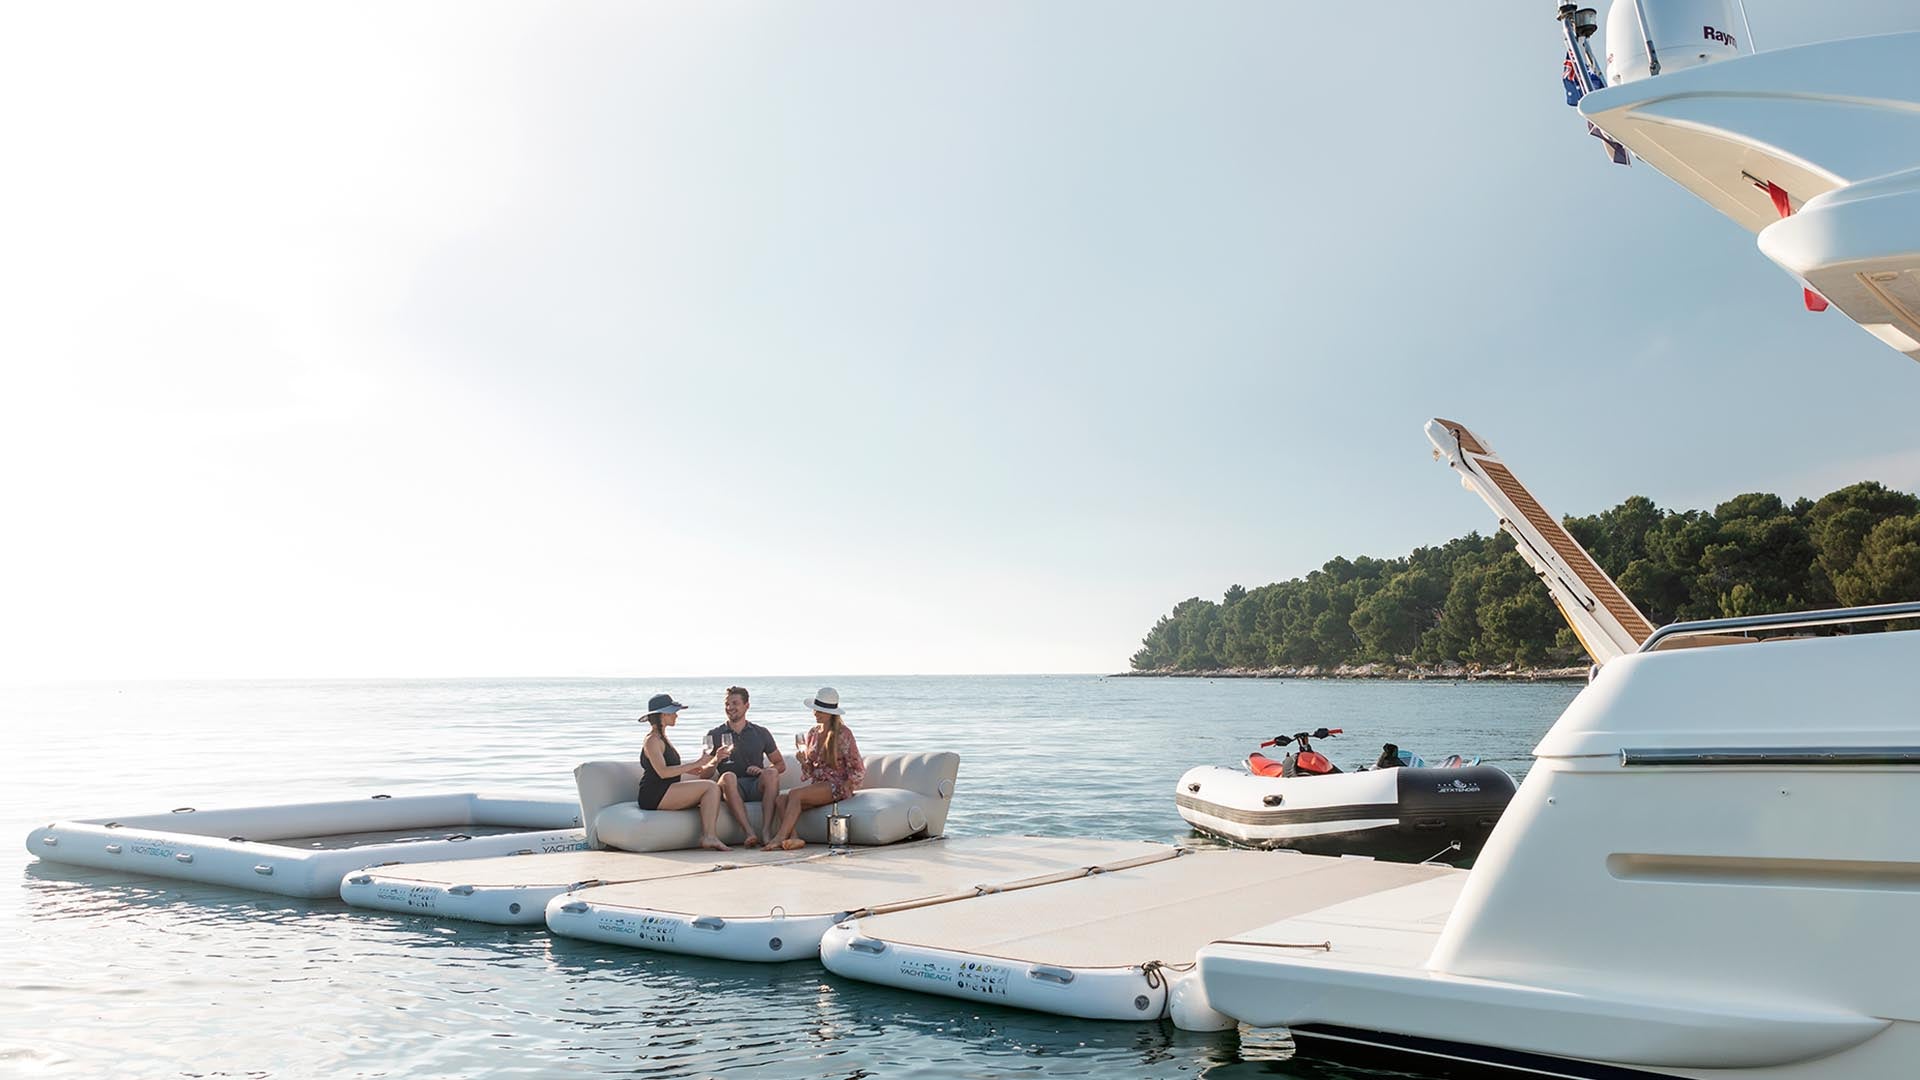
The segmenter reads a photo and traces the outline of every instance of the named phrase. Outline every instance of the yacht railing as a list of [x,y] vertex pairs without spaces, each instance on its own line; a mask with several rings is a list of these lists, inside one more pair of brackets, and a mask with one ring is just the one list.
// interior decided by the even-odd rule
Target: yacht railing
[[1833,609],[1804,612],[1781,613],[1673,623],[1659,628],[1640,645],[1639,652],[1655,651],[1672,639],[1705,635],[1737,634],[1757,630],[1775,630],[1895,620],[1906,618],[1920,618],[1920,601]]

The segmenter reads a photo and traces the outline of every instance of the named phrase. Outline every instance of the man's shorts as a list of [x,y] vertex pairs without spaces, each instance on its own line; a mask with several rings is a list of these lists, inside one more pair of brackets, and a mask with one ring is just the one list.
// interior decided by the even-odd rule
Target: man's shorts
[[760,776],[756,775],[736,774],[739,790],[743,801],[750,802],[761,801]]

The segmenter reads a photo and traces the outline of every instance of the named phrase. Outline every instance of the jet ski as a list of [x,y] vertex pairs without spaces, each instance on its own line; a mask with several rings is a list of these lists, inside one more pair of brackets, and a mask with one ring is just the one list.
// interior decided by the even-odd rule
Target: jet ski
[[1360,855],[1396,861],[1454,861],[1473,857],[1481,849],[1517,787],[1512,777],[1502,769],[1456,754],[1433,764],[1388,742],[1373,766],[1345,772],[1313,747],[1313,741],[1340,736],[1343,729],[1321,728],[1262,741],[1259,749],[1292,748],[1278,759],[1259,752],[1249,755],[1243,768],[1198,765],[1180,776],[1175,792],[1178,811],[1194,830],[1245,846],[1294,849],[1315,854]]

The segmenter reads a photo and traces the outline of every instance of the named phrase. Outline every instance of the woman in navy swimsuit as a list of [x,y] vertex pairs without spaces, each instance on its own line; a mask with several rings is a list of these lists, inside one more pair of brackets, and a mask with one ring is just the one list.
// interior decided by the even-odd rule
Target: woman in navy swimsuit
[[717,838],[716,826],[721,794],[718,783],[694,775],[722,760],[730,753],[730,747],[722,746],[696,760],[692,765],[683,765],[679,754],[664,730],[677,724],[677,715],[685,707],[667,694],[657,694],[650,699],[647,713],[642,719],[651,729],[644,740],[642,762],[643,773],[638,792],[638,804],[642,810],[678,810],[698,807],[701,820],[701,846],[716,851],[731,850]]

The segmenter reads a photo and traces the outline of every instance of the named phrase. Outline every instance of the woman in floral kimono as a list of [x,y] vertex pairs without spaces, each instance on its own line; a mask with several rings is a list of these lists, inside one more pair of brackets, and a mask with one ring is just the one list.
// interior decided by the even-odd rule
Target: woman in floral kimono
[[800,816],[807,809],[845,800],[858,790],[865,773],[863,759],[850,729],[845,725],[836,689],[825,687],[802,703],[814,712],[816,725],[806,733],[798,754],[803,779],[808,782],[780,794],[780,824],[766,846],[794,850],[806,845],[795,833]]

